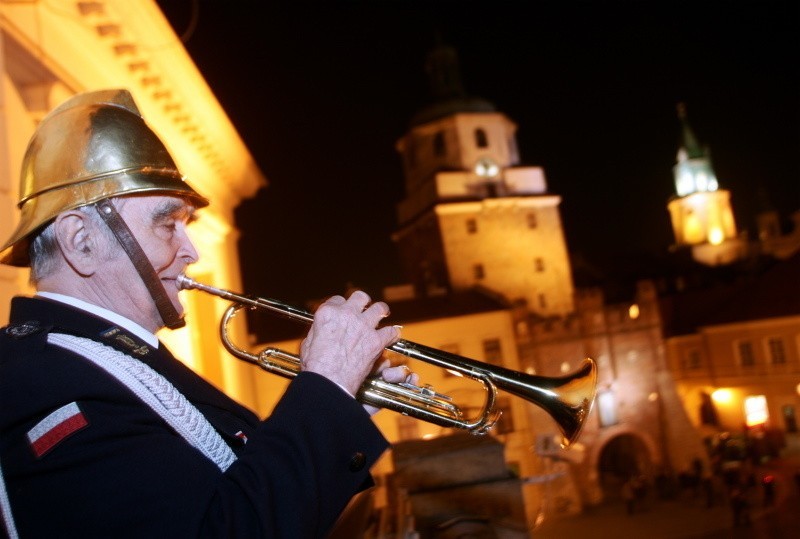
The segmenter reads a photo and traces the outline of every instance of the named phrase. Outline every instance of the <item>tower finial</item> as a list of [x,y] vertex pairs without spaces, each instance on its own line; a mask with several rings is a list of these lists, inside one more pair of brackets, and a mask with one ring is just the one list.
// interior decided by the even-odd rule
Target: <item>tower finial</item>
[[684,120],[686,119],[686,107],[685,103],[681,101],[677,103],[676,107],[679,119]]
[[436,44],[434,48],[429,54],[425,66],[429,77],[432,94],[437,99],[443,99],[464,96],[465,92],[462,84],[457,52],[455,48],[446,44],[440,32],[436,31]]

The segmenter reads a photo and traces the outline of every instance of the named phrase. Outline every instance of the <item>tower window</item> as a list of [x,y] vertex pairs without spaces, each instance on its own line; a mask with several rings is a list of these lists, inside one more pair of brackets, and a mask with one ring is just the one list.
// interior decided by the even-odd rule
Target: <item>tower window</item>
[[488,141],[486,133],[482,128],[478,128],[474,131],[476,147],[480,148],[484,148],[488,147]]
[[538,293],[538,298],[539,308],[543,309],[547,308],[547,302],[546,297],[544,293],[540,293],[539,295]]
[[466,222],[466,227],[467,231],[469,234],[473,234],[477,233],[478,228],[477,225],[477,221],[474,219],[468,219]]
[[538,225],[536,213],[532,212],[527,214],[527,224],[528,228],[533,229],[537,228]]
[[545,267],[544,261],[541,257],[537,257],[535,260],[535,268],[536,272],[543,272]]
[[444,156],[446,153],[446,147],[444,134],[441,130],[435,134],[433,144],[433,150],[435,156]]
[[485,273],[484,268],[482,264],[477,264],[473,266],[473,267],[474,278],[477,280],[481,280],[485,277]]

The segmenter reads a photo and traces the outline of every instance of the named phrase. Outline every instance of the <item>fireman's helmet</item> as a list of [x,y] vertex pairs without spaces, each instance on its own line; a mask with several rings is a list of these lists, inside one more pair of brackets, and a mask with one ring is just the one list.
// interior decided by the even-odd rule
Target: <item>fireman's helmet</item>
[[124,195],[150,193],[171,195],[189,198],[196,207],[206,206],[209,202],[187,184],[164,145],[144,121],[130,93],[126,90],[100,90],[76,95],[55,109],[42,120],[31,139],[22,163],[18,206],[21,211],[20,224],[0,252],[0,262],[16,266],[30,265],[28,249],[31,238],[60,213],[107,198]]

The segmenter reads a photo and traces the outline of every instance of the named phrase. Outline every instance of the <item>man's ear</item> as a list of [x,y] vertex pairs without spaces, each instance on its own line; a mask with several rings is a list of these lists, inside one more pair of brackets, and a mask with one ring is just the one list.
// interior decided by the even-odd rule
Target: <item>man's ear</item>
[[96,271],[99,255],[97,240],[97,233],[93,229],[93,224],[87,215],[77,210],[71,210],[58,215],[54,223],[57,242],[66,262],[79,274],[85,277],[92,275]]

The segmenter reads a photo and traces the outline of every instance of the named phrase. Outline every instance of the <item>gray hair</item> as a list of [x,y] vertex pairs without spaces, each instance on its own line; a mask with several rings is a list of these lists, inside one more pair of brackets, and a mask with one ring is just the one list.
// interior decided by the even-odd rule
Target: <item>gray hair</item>
[[[52,274],[64,262],[55,232],[55,225],[53,220],[32,239],[29,246],[30,268],[30,284],[34,286],[44,278]],[[116,238],[97,212],[93,205],[85,205],[75,209],[86,215],[94,225],[94,229],[98,231],[107,241],[116,242]]]

